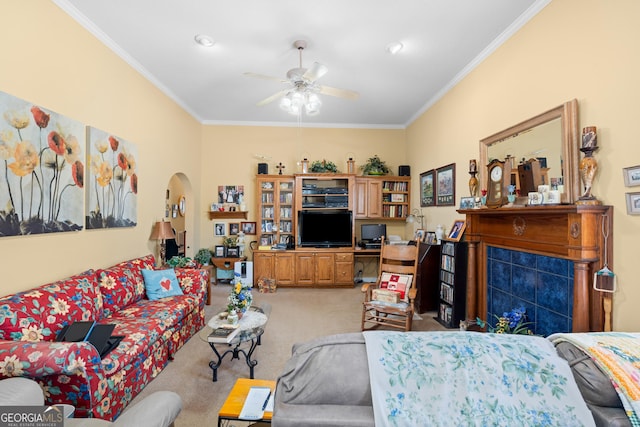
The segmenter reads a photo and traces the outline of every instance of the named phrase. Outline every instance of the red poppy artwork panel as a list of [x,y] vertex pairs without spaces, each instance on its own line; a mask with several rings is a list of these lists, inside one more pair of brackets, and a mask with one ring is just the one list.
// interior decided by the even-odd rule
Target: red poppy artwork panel
[[41,106],[0,91],[0,176],[0,237],[72,231],[83,229],[85,158],[85,126],[79,122]]
[[120,227],[133,227],[137,225],[138,161],[138,155],[136,145],[110,133],[88,126],[87,131],[87,143],[88,161],[86,185],[86,218],[85,225],[87,229],[115,228]]

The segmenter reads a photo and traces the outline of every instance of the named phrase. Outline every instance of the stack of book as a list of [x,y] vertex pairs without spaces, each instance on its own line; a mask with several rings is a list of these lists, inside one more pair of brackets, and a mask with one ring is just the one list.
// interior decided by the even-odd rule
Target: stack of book
[[235,325],[224,325],[215,329],[209,334],[208,338],[208,342],[215,343],[229,343],[239,332],[239,328]]

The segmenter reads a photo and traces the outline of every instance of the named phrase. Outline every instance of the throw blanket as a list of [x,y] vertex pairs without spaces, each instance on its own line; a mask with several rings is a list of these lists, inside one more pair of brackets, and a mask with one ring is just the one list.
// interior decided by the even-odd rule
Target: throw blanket
[[594,426],[594,422],[581,396],[567,363],[557,355],[551,342],[541,337],[470,332],[398,332],[376,331],[364,333],[368,357],[375,422],[376,427],[391,426],[579,426]]
[[630,333],[614,332],[596,333],[554,334],[547,338],[552,342],[561,341],[568,341],[589,355],[610,378],[628,416],[632,426],[640,426],[640,333]]

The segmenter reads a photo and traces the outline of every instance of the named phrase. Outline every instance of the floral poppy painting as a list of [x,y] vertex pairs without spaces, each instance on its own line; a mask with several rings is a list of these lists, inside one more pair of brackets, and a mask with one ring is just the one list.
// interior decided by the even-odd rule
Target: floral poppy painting
[[85,130],[83,124],[45,108],[0,91],[0,186],[0,237],[82,230],[83,225],[84,187],[85,168],[84,163]]
[[137,162],[137,149],[135,145],[109,133],[89,126],[87,132],[89,158],[86,185],[86,229],[93,229],[123,227],[132,227],[137,225],[137,201],[138,185]]

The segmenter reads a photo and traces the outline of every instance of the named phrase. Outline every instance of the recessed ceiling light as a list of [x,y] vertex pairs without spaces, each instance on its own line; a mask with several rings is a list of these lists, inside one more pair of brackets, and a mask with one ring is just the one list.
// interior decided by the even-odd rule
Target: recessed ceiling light
[[394,55],[398,53],[402,50],[403,46],[403,44],[399,42],[391,42],[393,43],[389,43],[386,47],[386,51],[391,54]]
[[212,37],[205,35],[201,34],[197,34],[194,38],[197,43],[205,47],[212,47],[215,43],[215,42]]

